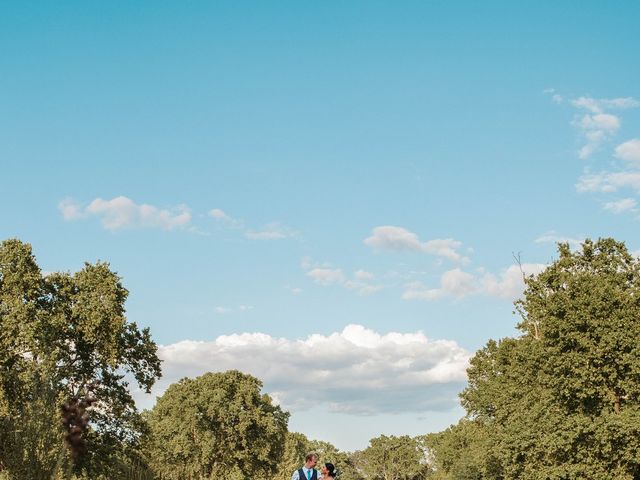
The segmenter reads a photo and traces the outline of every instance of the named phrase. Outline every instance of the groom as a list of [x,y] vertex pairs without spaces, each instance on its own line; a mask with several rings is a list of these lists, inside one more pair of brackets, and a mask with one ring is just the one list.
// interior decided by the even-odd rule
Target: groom
[[305,463],[303,467],[293,473],[291,480],[318,480],[318,471],[314,467],[316,466],[318,459],[318,455],[315,453],[308,453],[305,458]]

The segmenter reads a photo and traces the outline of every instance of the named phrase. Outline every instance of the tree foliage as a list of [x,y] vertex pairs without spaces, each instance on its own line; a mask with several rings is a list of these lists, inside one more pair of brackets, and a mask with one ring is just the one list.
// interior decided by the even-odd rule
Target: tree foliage
[[341,451],[332,444],[325,441],[311,440],[308,444],[308,451],[314,452],[319,455],[319,465],[326,463],[333,463],[338,472],[340,480],[363,480],[364,476],[355,463],[353,455],[348,452]]
[[358,468],[367,479],[376,480],[421,480],[426,478],[431,470],[427,461],[426,450],[421,438],[405,436],[390,436],[382,435],[370,440],[369,447],[355,455],[355,461]]
[[621,243],[608,238],[594,242],[587,240],[579,251],[571,251],[567,244],[559,244],[559,258],[538,276],[527,278],[524,297],[515,304],[522,317],[519,337],[490,342],[473,357],[468,373],[469,383],[461,397],[472,423],[464,422],[437,438],[434,447],[435,456],[444,473],[450,473],[456,462],[446,463],[445,458],[452,458],[451,445],[460,445],[461,455],[476,459],[477,448],[486,448],[486,455],[477,464],[478,478],[576,479],[581,478],[595,480],[640,478],[640,315],[640,264]]
[[272,476],[276,465],[282,457],[287,429],[288,414],[272,403],[270,396],[261,393],[262,384],[258,379],[237,371],[229,371],[222,373],[208,373],[194,379],[185,378],[170,386],[147,416],[151,433],[148,442],[149,455],[158,474],[164,479],[253,478]]
[[[89,453],[77,467],[95,478],[110,470],[109,459],[122,455],[136,445],[143,426],[128,389],[127,374],[134,378],[140,387],[149,390],[160,374],[160,362],[148,329],[140,330],[126,319],[124,306],[128,293],[117,276],[106,263],[87,264],[76,274],[62,273],[42,274],[29,245],[16,240],[7,240],[0,244],[0,442],[0,467],[15,473],[16,478],[49,478],[60,456],[59,407],[65,399],[83,396],[91,389],[97,398],[97,405],[90,413]],[[22,472],[24,465],[31,465],[34,470],[30,473]],[[38,442],[29,446],[23,442]],[[30,452],[39,451],[35,458]],[[22,452],[22,456],[15,456],[16,451]],[[29,435],[39,429],[38,435]]]
[[275,467],[276,473],[272,478],[275,480],[290,480],[293,472],[304,464],[306,454],[311,451],[310,447],[310,443],[308,439],[304,434],[295,432],[287,432],[285,438],[283,453],[281,458]]
[[475,480],[500,478],[500,464],[492,455],[493,448],[492,440],[487,428],[482,422],[476,421],[462,420],[456,425],[449,428],[442,432],[425,435],[424,440],[429,450],[429,456],[432,463],[433,474],[429,479],[436,480]]

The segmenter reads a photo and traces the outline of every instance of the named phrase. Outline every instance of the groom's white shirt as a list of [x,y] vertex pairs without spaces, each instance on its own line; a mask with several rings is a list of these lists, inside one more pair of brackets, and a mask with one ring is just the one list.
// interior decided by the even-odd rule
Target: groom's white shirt
[[[312,471],[311,472],[312,475],[314,469],[308,469],[304,466],[303,465],[302,469],[305,476],[303,479],[299,478],[299,469],[294,472],[292,476],[291,480],[307,480],[308,471]],[[321,474],[318,470],[317,476],[318,480],[321,478]]]

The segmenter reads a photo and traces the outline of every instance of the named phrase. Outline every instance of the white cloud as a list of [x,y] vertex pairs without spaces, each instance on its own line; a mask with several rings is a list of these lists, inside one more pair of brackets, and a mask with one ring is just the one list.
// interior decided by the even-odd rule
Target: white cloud
[[607,99],[598,99],[583,96],[573,100],[571,100],[571,104],[575,107],[587,110],[593,113],[600,113],[606,110],[614,109],[618,109],[620,110],[640,107],[640,102],[634,98],[630,97]]
[[564,101],[564,97],[562,95],[558,94],[554,88],[548,88],[544,90],[543,89],[543,93],[550,95],[553,102],[559,104],[563,102]]
[[582,243],[585,239],[579,239],[577,238],[559,235],[553,230],[546,233],[535,239],[535,243],[555,243],[553,244],[562,243],[567,243],[574,249],[578,248]]
[[339,268],[332,268],[330,264],[319,264],[315,262],[309,257],[304,257],[301,263],[302,269],[307,270],[306,275],[314,280],[318,284],[324,286],[332,286],[337,285],[356,292],[362,296],[367,296],[382,290],[385,286],[377,284],[377,285],[371,283],[375,278],[374,274],[362,269],[355,271],[351,279]]
[[209,211],[209,215],[213,218],[221,220],[231,220],[231,216],[230,218],[223,210],[216,208]]
[[367,296],[377,292],[385,288],[381,285],[372,285],[362,281],[354,280],[349,280],[344,282],[343,286],[350,290],[356,290],[359,295],[363,296]]
[[615,150],[615,156],[626,161],[633,167],[640,167],[640,139],[632,139],[617,146]]
[[577,192],[601,192],[606,193],[615,192],[623,188],[631,188],[640,192],[640,172],[631,172],[627,171],[615,172],[604,172],[593,174],[588,173],[581,176],[576,185]]
[[278,222],[272,222],[266,225],[263,229],[257,230],[248,228],[243,220],[232,217],[220,208],[214,208],[207,213],[213,218],[227,226],[233,228],[243,230],[245,237],[251,240],[279,240],[296,236],[296,232],[291,228]]
[[546,266],[542,264],[524,264],[510,266],[497,275],[489,273],[479,276],[457,269],[449,270],[441,276],[439,288],[429,288],[420,282],[413,282],[406,285],[406,290],[401,297],[406,300],[434,300],[446,297],[462,298],[475,294],[479,294],[514,300],[520,296],[524,290],[523,271],[525,276],[538,275]]
[[361,269],[359,270],[358,270],[354,273],[354,277],[359,280],[366,281],[373,280],[376,276],[372,273]]
[[[583,96],[569,101],[573,107],[588,112],[574,118],[572,124],[580,133],[586,142],[580,149],[578,154],[581,159],[585,159],[589,157],[600,148],[603,143],[612,137],[620,129],[621,121],[619,117],[606,112],[612,110],[621,110],[640,107],[640,102],[631,97],[604,99],[598,99],[591,97]],[[560,104],[563,100],[562,97],[553,94],[553,101]],[[555,91],[548,90],[544,92],[551,94]]]
[[163,209],[147,204],[137,204],[126,196],[119,196],[109,200],[104,200],[100,198],[95,199],[85,207],[71,199],[62,200],[58,207],[66,220],[75,220],[92,216],[99,217],[104,228],[113,231],[126,228],[157,228],[168,230],[187,227],[192,219],[190,210],[183,204],[170,209]]
[[326,286],[338,284],[343,285],[346,279],[344,274],[341,269],[321,268],[314,268],[305,274],[313,279],[317,284]]
[[587,114],[578,119],[574,120],[573,124],[582,134],[587,142],[579,151],[579,158],[585,159],[595,152],[605,140],[611,137],[620,127],[620,119],[615,115],[604,113]]
[[618,201],[614,201],[605,203],[603,208],[614,213],[614,214],[618,214],[631,211],[635,211],[637,205],[637,201],[632,198],[626,198]]
[[246,237],[253,240],[274,240],[287,238],[295,236],[295,232],[290,228],[277,222],[274,222],[267,225],[263,230],[257,231],[248,230],[244,233]]
[[536,275],[542,272],[547,266],[543,264],[523,264],[521,265],[511,265],[497,276],[489,273],[483,276],[481,280],[483,290],[486,294],[497,297],[511,299],[516,299],[522,294],[524,287],[523,275],[526,276]]
[[319,406],[338,412],[361,414],[420,412],[449,409],[457,405],[456,393],[463,387],[470,354],[453,340],[429,340],[422,332],[381,334],[360,325],[349,325],[342,330],[328,335],[314,334],[299,340],[276,338],[263,333],[247,333],[222,336],[211,342],[185,341],[159,347],[158,353],[163,362],[163,377],[153,391],[153,395],[160,395],[170,384],[185,376],[193,377],[209,371],[221,371],[237,369],[255,376],[263,381],[265,391],[277,399],[285,409],[299,411]]
[[585,115],[579,120],[577,122],[576,126],[587,131],[603,131],[609,133],[615,132],[620,126],[620,119],[615,115],[604,113],[592,115]]
[[432,300],[448,296],[452,296],[457,298],[461,298],[477,292],[479,288],[476,278],[471,274],[458,269],[454,269],[445,272],[440,278],[440,288],[428,288],[420,282],[413,282],[406,285],[407,288],[401,297],[406,300]]
[[435,239],[424,242],[420,241],[416,234],[404,228],[395,226],[378,226],[373,229],[372,235],[364,240],[365,244],[376,249],[398,251],[410,251],[423,252],[446,258],[452,261],[460,263],[467,263],[469,259],[463,256],[456,250],[460,248],[462,243],[453,239]]
[[359,295],[366,296],[376,293],[384,288],[382,285],[375,285],[361,284],[356,287]]
[[62,214],[64,219],[69,221],[84,218],[86,215],[82,207],[78,202],[71,198],[66,198],[59,202],[58,208]]
[[249,311],[255,308],[251,305],[240,305],[236,307],[231,307],[219,306],[215,307],[215,312],[219,315],[225,315],[234,313],[243,312]]

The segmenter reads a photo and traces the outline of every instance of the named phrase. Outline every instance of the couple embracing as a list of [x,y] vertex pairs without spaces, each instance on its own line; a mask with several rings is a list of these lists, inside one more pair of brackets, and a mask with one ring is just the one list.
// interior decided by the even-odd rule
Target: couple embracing
[[291,480],[329,480],[334,478],[338,475],[335,466],[331,463],[326,463],[320,468],[320,472],[315,468],[318,460],[318,455],[315,453],[308,453],[305,458],[305,465],[293,473]]

